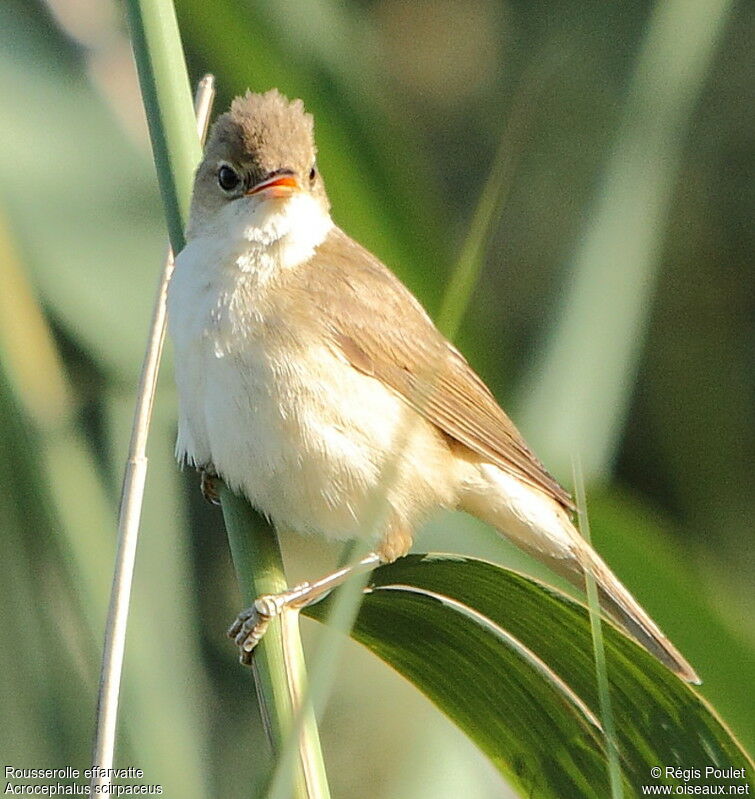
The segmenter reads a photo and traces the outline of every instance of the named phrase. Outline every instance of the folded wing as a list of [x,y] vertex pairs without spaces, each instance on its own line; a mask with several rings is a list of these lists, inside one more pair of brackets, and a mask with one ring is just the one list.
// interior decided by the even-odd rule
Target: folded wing
[[543,491],[568,510],[574,510],[568,494],[548,473],[531,451],[487,387],[462,356],[442,335],[410,292],[380,261],[335,227],[302,273],[303,288],[331,342],[357,370],[380,380],[399,394],[407,403],[451,438],[525,482]]

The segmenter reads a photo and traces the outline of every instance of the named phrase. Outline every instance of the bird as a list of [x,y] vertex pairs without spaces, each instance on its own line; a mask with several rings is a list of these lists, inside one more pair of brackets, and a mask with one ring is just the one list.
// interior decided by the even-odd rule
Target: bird
[[[178,403],[177,459],[200,470],[209,487],[217,476],[281,529],[339,540],[368,539],[373,550],[357,564],[280,594],[263,596],[238,616],[230,631],[247,663],[270,620],[285,609],[314,601],[351,574],[407,555],[420,524],[438,509],[459,509],[475,516],[577,586],[584,587],[585,573],[594,577],[603,609],[638,642],[686,682],[700,682],[696,672],[573,525],[574,505],[569,495],[539,461],[493,395],[456,347],[443,336],[417,299],[389,268],[335,224],[316,156],[313,119],[299,99],[291,101],[274,89],[240,96],[214,121],[194,182],[185,246],[176,258],[168,293],[169,334],[173,344]],[[382,525],[367,522],[377,496],[385,503]]]

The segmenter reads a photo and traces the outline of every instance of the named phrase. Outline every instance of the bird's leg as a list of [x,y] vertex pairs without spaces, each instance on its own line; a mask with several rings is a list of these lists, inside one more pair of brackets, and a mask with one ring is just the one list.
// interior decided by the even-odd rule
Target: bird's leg
[[200,477],[200,489],[205,500],[215,505],[220,505],[220,499],[217,485],[218,477],[214,470],[211,466],[199,467]]
[[251,607],[241,612],[228,630],[228,635],[240,648],[240,661],[247,665],[251,662],[251,653],[263,636],[271,620],[287,609],[300,609],[316,601],[354,575],[369,572],[386,560],[376,552],[371,552],[356,563],[339,569],[313,582],[304,582],[286,591],[276,594],[263,595],[257,598]]

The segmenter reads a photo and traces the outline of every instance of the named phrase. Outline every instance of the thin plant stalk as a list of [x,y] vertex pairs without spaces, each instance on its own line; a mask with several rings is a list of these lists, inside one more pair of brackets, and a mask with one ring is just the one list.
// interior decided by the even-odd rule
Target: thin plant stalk
[[[611,799],[623,799],[623,787],[615,724],[611,701],[597,584],[592,574],[589,570],[584,573],[593,645],[596,676],[602,727],[605,737]],[[573,467],[575,495],[580,533],[591,546],[591,538],[583,474],[579,460],[575,459]]]
[[437,319],[437,326],[450,340],[456,336],[483,268],[485,252],[493,225],[499,217],[511,191],[514,175],[518,166],[536,114],[540,97],[564,57],[560,49],[553,43],[538,55],[526,71],[515,94],[495,156],[469,224],[469,228],[456,264],[444,293]]
[[[166,299],[168,283],[173,270],[173,250],[169,249],[160,278],[151,322],[147,347],[141,370],[128,455],[123,482],[118,524],[118,543],[110,603],[106,627],[101,671],[93,756],[93,766],[97,768],[96,775],[92,779],[92,787],[108,785],[112,782],[108,770],[113,766],[119,697],[128,617],[137,543],[148,463],[146,448],[166,325]],[[197,134],[201,140],[205,137],[215,91],[213,76],[207,75],[199,83],[195,101]]]

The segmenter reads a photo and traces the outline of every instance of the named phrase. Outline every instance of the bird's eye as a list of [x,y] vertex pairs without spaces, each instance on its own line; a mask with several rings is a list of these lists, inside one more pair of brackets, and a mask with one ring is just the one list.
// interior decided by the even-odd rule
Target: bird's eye
[[220,166],[218,173],[218,182],[220,186],[224,191],[229,192],[237,189],[241,182],[241,178],[237,172],[231,166],[224,164]]
[[317,173],[316,167],[317,166],[313,165],[309,173],[309,179],[310,183],[313,183],[316,177]]

